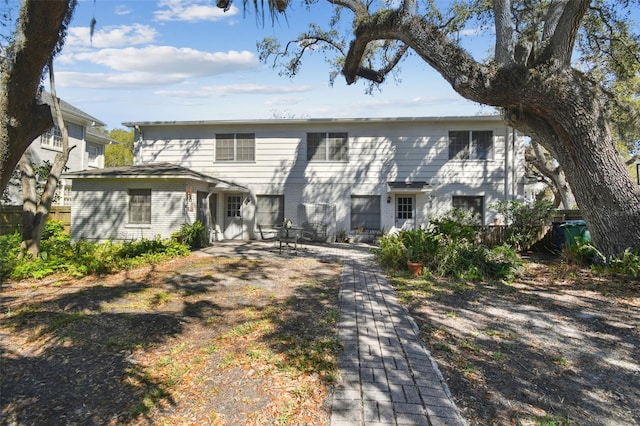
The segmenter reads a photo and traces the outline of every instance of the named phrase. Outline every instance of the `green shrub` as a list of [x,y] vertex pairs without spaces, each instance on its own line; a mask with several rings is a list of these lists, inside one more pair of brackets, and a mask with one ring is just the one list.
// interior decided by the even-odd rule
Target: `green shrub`
[[397,270],[403,267],[406,263],[407,249],[400,239],[398,233],[387,234],[379,238],[379,248],[373,249],[371,250],[376,256],[382,267]]
[[616,274],[637,278],[640,274],[640,250],[634,250],[628,249],[621,255],[610,259],[607,263],[604,256],[591,244],[578,241],[575,245],[568,245],[563,248],[562,255],[563,260],[569,264],[577,264],[581,266],[591,266],[593,270],[601,275]]
[[18,232],[0,237],[0,277],[10,277],[14,279],[34,278],[38,279],[57,272],[64,272],[72,276],[80,277],[92,274],[100,274],[111,273],[119,270],[157,262],[165,258],[187,255],[190,249],[185,245],[171,239],[163,240],[159,237],[154,240],[145,239],[121,243],[115,243],[108,241],[101,243],[93,243],[85,240],[81,240],[73,244],[61,223],[54,221],[48,221],[43,232],[43,237],[41,241],[41,257],[36,259],[23,258],[19,259],[19,248],[21,241],[21,236]]
[[627,249],[622,255],[616,258],[612,259],[609,263],[608,267],[611,272],[619,274],[631,276],[637,278],[640,272],[640,251],[634,251]]
[[577,264],[583,266],[587,266],[598,263],[604,263],[604,258],[600,252],[590,243],[584,243],[580,241],[576,241],[576,243],[571,245],[565,245],[562,250],[561,255],[564,261],[569,264]]
[[435,218],[430,221],[430,228],[434,234],[442,235],[447,237],[454,241],[458,241],[462,240],[473,241],[477,240],[478,232],[477,227],[478,221],[471,213],[460,209],[454,209],[442,216]]
[[398,270],[406,268],[405,263],[409,257],[419,258],[423,263],[425,268],[434,275],[467,280],[482,279],[503,279],[512,280],[522,263],[515,250],[506,245],[500,246],[490,249],[485,246],[477,244],[477,232],[473,221],[467,216],[454,212],[449,216],[435,219],[431,222],[428,230],[403,230],[398,233],[386,235],[380,238],[380,247],[374,251],[382,267]]
[[186,224],[182,226],[178,234],[184,244],[188,246],[193,250],[202,248],[208,246],[209,243],[208,238],[208,233],[207,229],[202,222],[197,221],[190,225]]
[[532,205],[516,201],[502,201],[494,205],[494,208],[503,215],[508,225],[506,232],[506,238],[505,242],[517,250],[528,250],[538,239],[545,225],[550,223],[553,212],[553,206],[551,202],[542,200]]

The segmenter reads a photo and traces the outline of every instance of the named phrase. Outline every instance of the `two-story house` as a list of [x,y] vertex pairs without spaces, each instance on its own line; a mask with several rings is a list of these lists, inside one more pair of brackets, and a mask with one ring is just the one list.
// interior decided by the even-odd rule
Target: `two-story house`
[[[104,167],[104,146],[112,142],[108,135],[96,129],[100,127],[105,127],[105,123],[64,101],[60,99],[60,104],[64,121],[69,133],[69,146],[74,147],[71,151],[67,165],[67,171],[73,171],[100,168]],[[40,165],[47,161],[52,164],[56,154],[62,151],[62,141],[60,129],[57,125],[34,140],[30,146],[34,165]],[[71,181],[62,179],[58,188],[54,205],[71,205]],[[9,185],[7,189],[9,201],[7,204],[22,204],[21,186]],[[42,92],[42,101],[52,107],[52,116],[55,117],[51,95],[47,92]]]
[[172,122],[132,122],[123,124],[136,129],[135,166],[82,171],[66,174],[73,179],[72,239],[115,240],[169,236],[183,225],[200,219],[210,227],[212,240],[260,238],[261,229],[282,224],[285,218],[329,241],[353,231],[386,231],[423,226],[432,218],[455,208],[471,210],[484,225],[499,219],[492,205],[498,201],[522,198],[524,181],[524,136],[506,125],[498,115],[468,117],[339,119],[290,119]]

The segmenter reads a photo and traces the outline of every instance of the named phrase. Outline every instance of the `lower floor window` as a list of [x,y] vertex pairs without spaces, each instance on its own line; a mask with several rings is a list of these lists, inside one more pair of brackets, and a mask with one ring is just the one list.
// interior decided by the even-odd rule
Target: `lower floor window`
[[480,224],[484,223],[484,196],[453,196],[452,201],[452,208],[460,210],[467,212]]
[[381,207],[380,196],[351,196],[351,229],[355,229],[360,228],[368,230],[380,230],[381,226]]
[[129,189],[129,224],[151,224],[151,189]]
[[227,210],[226,217],[236,217],[238,218],[242,216],[241,210],[242,206],[242,197],[239,195],[227,195]]
[[256,224],[260,226],[272,226],[281,225],[284,221],[284,195],[258,195],[256,198]]
[[396,203],[396,219],[413,219],[413,213],[414,209],[413,206],[413,202],[414,198],[405,196],[398,196]]

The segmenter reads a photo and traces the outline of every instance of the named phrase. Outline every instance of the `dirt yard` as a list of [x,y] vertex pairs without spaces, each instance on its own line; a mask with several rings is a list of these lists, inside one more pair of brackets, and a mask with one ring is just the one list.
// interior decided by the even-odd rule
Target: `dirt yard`
[[538,259],[528,264],[522,277],[511,284],[455,283],[424,279],[412,280],[398,276],[391,279],[421,329],[422,338],[437,362],[463,415],[470,425],[640,425],[640,283],[636,280],[597,277],[587,269],[566,266],[553,259]]
[[76,424],[81,425],[160,424],[174,425],[303,424],[327,424],[330,412],[330,386],[337,376],[336,355],[340,349],[336,331],[340,265],[307,259],[248,260],[237,258],[218,258],[194,254],[159,265],[100,278],[70,280],[59,277],[41,281],[4,284],[0,296],[1,367],[0,400],[0,425]]
[[[192,256],[116,275],[72,280],[63,277],[3,284],[0,295],[1,425],[64,424],[93,425],[193,424],[200,425],[329,424],[332,384],[336,377],[336,354],[341,350],[334,331],[337,319],[340,265],[301,258],[256,259]],[[513,283],[461,283],[424,279],[410,279],[405,272],[390,278],[421,329],[421,336],[437,361],[462,412],[471,425],[640,425],[640,283],[626,279],[603,279],[584,269],[568,267],[549,260],[530,261],[522,277]]]

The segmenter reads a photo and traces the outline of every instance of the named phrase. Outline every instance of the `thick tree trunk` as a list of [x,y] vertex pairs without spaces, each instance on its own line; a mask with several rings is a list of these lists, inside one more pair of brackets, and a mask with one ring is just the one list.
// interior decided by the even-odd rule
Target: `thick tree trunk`
[[31,257],[35,257],[39,256],[39,244],[40,238],[34,238],[37,229],[40,228],[39,225],[43,218],[36,215],[38,203],[37,194],[37,179],[32,160],[31,149],[27,148],[20,160],[20,167],[22,186],[23,205],[22,220],[22,240],[20,250],[20,257],[27,255]]
[[23,2],[17,26],[13,36],[12,50],[13,56],[2,63],[0,73],[0,192],[5,189],[18,162],[23,153],[33,140],[53,125],[50,109],[48,105],[38,103],[38,92],[43,70],[63,37],[65,28],[76,4],[76,0],[59,0],[39,1],[29,0]]
[[548,76],[536,94],[525,99],[528,108],[509,108],[507,118],[512,125],[545,142],[560,164],[570,182],[577,203],[585,219],[595,245],[606,258],[618,255],[628,248],[640,249],[640,189],[633,180],[615,146],[593,87],[576,72],[567,72]]
[[39,202],[36,197],[36,181],[29,149],[25,152],[21,160],[21,168],[23,183],[23,221],[21,253],[27,253],[31,258],[40,257],[40,243],[45,224],[53,202],[59,181],[68,161],[70,152],[73,147],[69,146],[68,130],[64,122],[56,90],[53,64],[50,60],[49,69],[51,96],[56,117],[56,124],[60,128],[62,143],[62,151],[56,154]]

